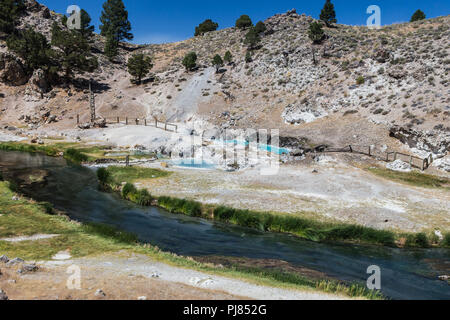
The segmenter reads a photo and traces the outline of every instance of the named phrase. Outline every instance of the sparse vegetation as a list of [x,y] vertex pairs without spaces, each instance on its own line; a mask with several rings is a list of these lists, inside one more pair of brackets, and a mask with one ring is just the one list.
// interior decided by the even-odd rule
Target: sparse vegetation
[[325,34],[320,23],[316,22],[314,22],[310,24],[310,25],[308,33],[309,38],[316,44],[320,44],[323,40],[325,36]]
[[260,21],[255,25],[254,29],[255,27],[255,32],[259,34],[264,33],[267,29],[266,25],[261,21]]
[[230,51],[227,51],[224,56],[224,61],[229,64],[233,61],[233,57]]
[[219,72],[219,70],[224,64],[224,63],[220,55],[216,54],[218,55],[215,55],[212,61],[213,66],[215,66],[216,70],[216,72]]
[[128,72],[135,78],[131,80],[139,84],[142,82],[142,78],[146,76],[150,71],[150,70],[153,66],[152,62],[150,57],[146,56],[143,55],[145,54],[136,54],[129,58],[127,68],[128,66]]
[[369,168],[368,171],[382,177],[390,179],[396,181],[419,187],[436,188],[450,188],[450,180],[445,178],[426,174],[421,173],[416,171],[408,172],[400,172],[379,168]]
[[196,67],[197,55],[195,52],[189,52],[184,58],[182,62],[183,66],[185,67],[187,71],[191,71]]
[[248,15],[242,15],[236,22],[235,27],[241,29],[245,29],[253,26],[253,25],[252,21]]
[[412,16],[410,20],[410,22],[414,22],[422,20],[425,20],[426,18],[426,16],[424,12],[419,9],[419,10],[416,11]]
[[25,10],[24,0],[2,0],[0,3],[0,32],[4,32],[4,33],[8,34],[12,33],[15,29],[16,24],[19,22],[18,16]]
[[203,35],[208,32],[211,32],[217,30],[218,26],[219,26],[218,23],[213,22],[211,19],[207,19],[196,27],[194,35],[197,36]]
[[365,78],[363,76],[359,76],[356,80],[356,84],[359,85],[361,85],[365,83]]
[[251,27],[249,31],[247,33],[245,37],[244,42],[248,47],[249,50],[253,50],[257,48],[261,40],[261,39],[258,34],[258,33],[254,27]]
[[326,0],[326,2],[321,12],[320,16],[320,20],[324,22],[326,25],[326,26],[330,27],[333,23],[337,23],[336,14],[334,7],[330,0]]

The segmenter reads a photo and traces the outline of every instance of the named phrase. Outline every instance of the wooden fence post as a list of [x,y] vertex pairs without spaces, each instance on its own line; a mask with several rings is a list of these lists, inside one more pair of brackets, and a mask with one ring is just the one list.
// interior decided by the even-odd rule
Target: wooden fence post
[[396,161],[398,156],[398,154],[396,151],[394,154],[394,161]]
[[135,123],[136,121],[136,125],[139,125],[139,119],[136,118]]
[[126,124],[127,126],[128,124],[128,118],[127,116],[125,120]]
[[368,155],[371,156],[371,146],[369,146],[368,151],[369,149]]
[[79,114],[77,114],[77,124],[79,124]]
[[164,130],[167,131],[167,122],[165,122]]
[[144,126],[147,126],[147,121],[148,120],[144,119]]
[[117,123],[120,123],[120,119],[121,118],[117,117]]
[[351,145],[349,145],[350,152],[353,153],[353,149]]

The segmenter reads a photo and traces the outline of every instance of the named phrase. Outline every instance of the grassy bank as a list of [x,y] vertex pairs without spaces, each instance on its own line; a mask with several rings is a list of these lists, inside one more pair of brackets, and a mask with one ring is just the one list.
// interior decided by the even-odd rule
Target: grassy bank
[[88,160],[88,157],[77,149],[73,148],[66,148],[53,146],[35,145],[28,144],[24,143],[10,142],[0,143],[0,150],[7,151],[15,151],[33,153],[40,153],[44,154],[48,156],[55,157],[62,155],[66,160],[72,163],[79,164]]
[[[238,209],[222,206],[206,205],[192,200],[169,197],[153,197],[145,190],[139,190],[132,183],[138,176],[140,180],[150,177],[156,178],[164,176],[164,172],[156,169],[138,168],[109,167],[98,171],[99,181],[109,190],[114,190],[121,193],[123,198],[141,205],[149,205],[153,204],[165,209],[172,213],[182,214],[214,220],[269,232],[289,233],[311,241],[343,241],[382,245],[386,246],[417,247],[446,246],[446,239],[442,241],[431,234],[420,233],[416,234],[396,233],[392,231],[375,229],[357,225],[321,222],[311,219],[294,216],[287,214],[268,212],[260,212]],[[123,176],[126,172],[129,176],[128,180]],[[120,185],[124,180],[128,183],[124,186]]]
[[[287,272],[280,270],[252,268],[237,266],[224,267],[201,263],[187,257],[183,257],[170,253],[164,252],[148,244],[140,244],[135,235],[120,231],[108,226],[96,224],[82,224],[69,220],[65,215],[55,215],[48,214],[48,204],[41,204],[28,199],[12,200],[14,193],[10,190],[8,182],[0,181],[0,238],[23,236],[29,236],[37,234],[54,234],[59,236],[55,238],[11,243],[0,240],[0,255],[5,254],[10,257],[20,257],[27,260],[47,260],[60,251],[70,249],[71,255],[76,258],[98,254],[115,253],[124,250],[131,252],[148,255],[153,259],[174,266],[196,270],[212,274],[236,278],[262,285],[301,290],[310,290],[341,295],[345,297],[376,299],[382,299],[381,293],[375,291],[371,291],[358,284],[346,284],[332,280],[312,280],[294,273]],[[49,212],[55,213],[53,209]]]
[[380,177],[402,183],[418,187],[433,188],[439,188],[446,189],[450,190],[450,179],[445,178],[432,175],[425,174],[417,171],[405,172],[399,172],[390,170],[383,168],[369,168],[368,171]]

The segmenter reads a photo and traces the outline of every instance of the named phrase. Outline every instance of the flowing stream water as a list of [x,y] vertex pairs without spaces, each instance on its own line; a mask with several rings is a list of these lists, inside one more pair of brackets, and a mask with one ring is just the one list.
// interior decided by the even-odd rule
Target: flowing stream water
[[156,245],[164,250],[187,256],[220,256],[243,257],[257,259],[277,259],[325,273],[331,277],[345,281],[354,281],[364,284],[369,276],[366,272],[369,266],[376,265],[381,268],[381,284],[383,293],[393,299],[450,299],[450,285],[446,282],[438,280],[438,276],[450,273],[450,249],[402,249],[374,246],[328,243],[315,243],[284,234],[266,233],[235,226],[179,215],[174,215],[155,207],[139,207],[121,199],[115,195],[98,191],[98,184],[95,173],[90,169],[77,166],[69,166],[63,159],[50,157],[39,154],[0,151],[0,169],[6,171],[10,177],[32,170],[46,170],[48,174],[45,186],[29,190],[24,190],[25,194],[39,201],[51,202],[57,209],[63,210],[73,219],[83,222],[95,222],[111,225],[135,234],[143,241]]

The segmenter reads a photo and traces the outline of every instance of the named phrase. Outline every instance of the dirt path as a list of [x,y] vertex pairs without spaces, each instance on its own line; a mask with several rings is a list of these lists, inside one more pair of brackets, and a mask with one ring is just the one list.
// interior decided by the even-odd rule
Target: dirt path
[[[56,261],[38,262],[39,270],[33,273],[17,274],[18,267],[7,267],[1,263],[1,269],[3,274],[0,278],[0,288],[5,291],[9,298],[13,300],[32,299],[58,299],[69,300],[73,299],[92,300],[106,299],[111,300],[135,300],[139,299],[158,300],[173,300],[177,299],[198,300],[219,300],[258,299],[281,300],[342,299],[340,296],[309,291],[298,291],[268,287],[248,283],[243,281],[204,273],[172,266],[154,261],[146,256],[120,252],[120,253],[94,257]],[[80,271],[81,289],[71,290],[67,288],[67,281],[77,267]]]

